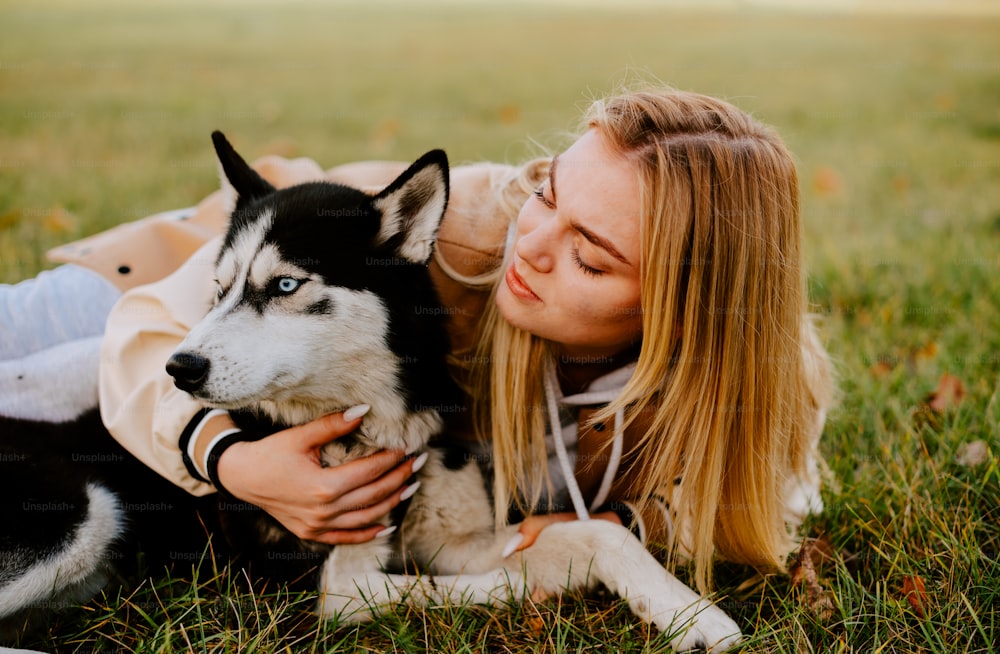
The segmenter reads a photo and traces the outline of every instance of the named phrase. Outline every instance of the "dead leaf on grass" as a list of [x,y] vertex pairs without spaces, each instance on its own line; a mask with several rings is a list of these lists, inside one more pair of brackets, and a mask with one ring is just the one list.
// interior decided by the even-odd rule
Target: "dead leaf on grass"
[[935,341],[930,341],[923,346],[918,348],[913,351],[913,357],[916,363],[920,363],[929,361],[935,358],[938,352],[938,347]]
[[967,443],[963,443],[958,449],[955,459],[956,463],[965,467],[975,467],[987,461],[992,456],[989,447],[985,441],[981,440],[976,440]]
[[375,127],[371,136],[371,147],[377,151],[383,151],[389,149],[394,143],[402,128],[401,122],[395,118],[386,118],[379,122]]
[[925,607],[927,604],[927,595],[923,579],[918,575],[908,575],[903,578],[903,584],[902,591],[905,598],[919,618],[924,619],[926,616]]
[[910,179],[907,175],[901,174],[897,174],[892,179],[892,184],[894,191],[898,194],[903,194],[910,188]]
[[806,608],[822,623],[826,623],[833,617],[835,610],[834,597],[832,592],[828,590],[820,583],[816,568],[817,564],[832,557],[833,549],[824,541],[808,538],[803,540],[802,544],[790,568],[792,585],[804,587]]
[[962,400],[966,394],[964,383],[957,377],[946,372],[941,377],[935,390],[925,398],[926,404],[935,412],[941,414],[952,408],[956,407]]
[[42,217],[42,227],[44,231],[54,234],[62,234],[75,230],[77,223],[77,217],[61,206],[54,206],[47,214]]
[[902,365],[911,373],[917,371],[922,365],[935,359],[938,354],[938,347],[935,341],[929,341],[923,345],[907,349],[902,355],[895,353],[884,353],[877,356],[873,364],[869,366],[870,373],[877,378],[885,377]]
[[20,223],[22,218],[22,212],[18,209],[12,209],[0,215],[0,230],[10,229]]
[[500,123],[506,125],[513,125],[519,123],[521,116],[521,110],[519,106],[515,104],[505,104],[500,107],[498,114]]
[[955,109],[957,102],[957,97],[955,93],[946,91],[935,95],[933,99],[934,107],[938,112],[945,113],[950,113]]
[[882,378],[888,376],[896,367],[898,363],[897,359],[888,355],[880,355],[876,360],[869,368],[871,374],[877,378]]
[[839,174],[832,168],[824,166],[819,168],[815,173],[812,181],[814,190],[820,195],[826,195],[826,196],[838,194],[843,189],[843,183]]

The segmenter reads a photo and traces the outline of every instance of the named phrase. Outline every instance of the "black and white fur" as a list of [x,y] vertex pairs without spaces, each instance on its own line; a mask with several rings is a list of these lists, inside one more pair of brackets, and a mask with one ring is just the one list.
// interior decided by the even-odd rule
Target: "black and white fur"
[[[444,412],[462,402],[444,366],[448,343],[440,307],[427,268],[448,197],[448,165],[443,151],[428,152],[378,195],[319,181],[277,191],[252,171],[219,133],[213,134],[233,215],[216,263],[218,294],[213,308],[185,339],[167,366],[177,385],[212,407],[227,409],[248,438],[263,438],[273,431],[362,403],[372,406],[356,433],[327,444],[322,459],[330,466],[386,448],[429,452],[427,464],[419,471],[420,491],[410,500],[392,537],[330,548],[300,541],[259,511],[222,509],[221,522],[228,538],[253,559],[278,547],[313,553],[320,558],[318,614],[347,621],[367,620],[395,602],[469,601],[493,604],[602,584],[628,601],[636,616],[676,635],[671,643],[678,649],[730,646],[739,639],[739,628],[719,609],[671,576],[626,528],[599,520],[551,524],[531,547],[505,558],[503,550],[517,530],[516,524],[496,531],[489,485],[475,459],[441,439]],[[0,617],[22,614],[14,589],[25,584],[51,588],[49,597],[80,601],[117,575],[105,553],[131,543],[130,515],[114,485],[98,470],[68,477],[78,511],[57,524],[41,556],[26,557],[15,533],[4,534],[0,576]],[[67,429],[65,423],[38,437],[0,438],[8,458],[29,457],[38,469],[67,468],[67,462],[54,463],[40,452],[58,450],[56,434]],[[110,437],[90,422],[91,433],[73,442],[92,440],[123,458]],[[10,421],[21,435],[31,423]],[[10,493],[20,493],[19,485],[4,483]],[[103,531],[101,539],[87,541],[92,531]]]

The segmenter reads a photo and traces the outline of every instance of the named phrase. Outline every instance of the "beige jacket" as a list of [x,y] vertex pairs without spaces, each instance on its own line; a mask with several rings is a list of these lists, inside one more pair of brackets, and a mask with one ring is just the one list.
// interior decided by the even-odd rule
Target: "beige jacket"
[[[208,312],[214,292],[213,267],[225,222],[221,193],[212,194],[190,211],[159,214],[51,251],[51,259],[83,265],[102,273],[125,291],[109,317],[101,360],[100,399],[103,420],[116,439],[153,470],[193,494],[204,495],[216,488],[192,475],[178,446],[179,437],[203,406],[173,385],[163,366],[190,329]],[[472,344],[476,322],[489,296],[488,286],[472,286],[456,280],[479,276],[496,268],[502,260],[507,230],[519,207],[547,170],[537,162],[521,168],[488,163],[451,168],[451,198],[440,231],[431,271],[444,305],[450,308],[448,328],[455,352]],[[253,166],[277,188],[312,180],[326,179],[364,188],[379,188],[393,180],[406,164],[373,162],[343,165],[325,172],[312,160],[266,157]],[[577,459],[576,479],[587,503],[597,494],[608,460],[600,448],[614,429],[578,428]],[[669,519],[663,506],[637,517],[639,537],[664,540]],[[621,474],[612,485],[608,500],[629,509],[628,493],[635,480]],[[623,451],[627,454],[645,431],[646,421],[638,418],[625,430]],[[227,418],[205,425],[196,443],[204,443],[232,426]],[[586,425],[593,409],[580,410],[578,425]],[[807,480],[806,487],[818,486],[818,480]],[[629,470],[627,455],[619,469]]]

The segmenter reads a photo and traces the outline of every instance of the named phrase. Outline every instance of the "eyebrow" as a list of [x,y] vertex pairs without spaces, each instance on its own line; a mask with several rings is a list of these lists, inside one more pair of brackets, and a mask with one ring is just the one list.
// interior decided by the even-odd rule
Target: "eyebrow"
[[[608,252],[611,256],[625,264],[630,266],[632,265],[621,253],[614,245],[611,241],[599,235],[588,229],[574,220],[570,220],[570,226],[578,232],[588,241],[594,245]],[[553,201],[557,203],[557,197],[555,181],[555,174],[559,159],[557,154],[552,160],[549,171],[549,183],[552,194]]]
[[627,265],[631,266],[631,264],[611,242],[605,238],[598,235],[576,222],[571,220],[570,225],[584,237],[588,241],[594,245],[603,249],[616,259]]

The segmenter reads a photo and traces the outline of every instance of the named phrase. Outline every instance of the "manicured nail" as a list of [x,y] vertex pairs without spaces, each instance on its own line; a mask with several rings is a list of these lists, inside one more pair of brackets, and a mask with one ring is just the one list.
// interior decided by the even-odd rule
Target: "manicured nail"
[[343,420],[350,422],[362,417],[368,413],[371,407],[367,404],[360,404],[352,407],[343,412]]
[[411,470],[411,474],[414,474],[420,470],[424,466],[427,461],[429,457],[429,452],[425,451],[418,457],[413,462]]
[[382,538],[387,536],[391,534],[396,531],[397,527],[396,525],[392,525],[375,534],[375,538]]
[[508,541],[501,554],[501,558],[506,558],[515,552],[520,544],[523,542],[524,538],[523,534],[517,533]]
[[405,501],[414,495],[419,488],[422,482],[418,481],[413,484],[407,487],[403,492],[400,497],[400,501]]

